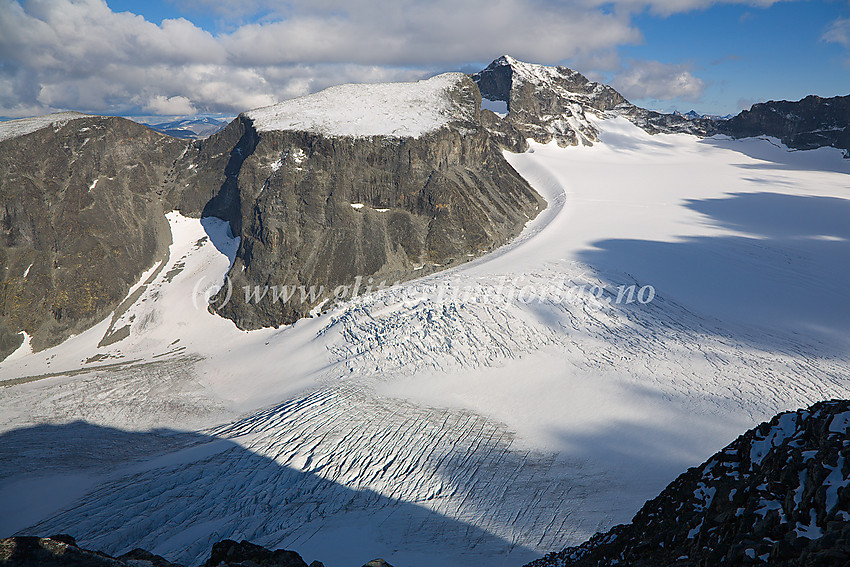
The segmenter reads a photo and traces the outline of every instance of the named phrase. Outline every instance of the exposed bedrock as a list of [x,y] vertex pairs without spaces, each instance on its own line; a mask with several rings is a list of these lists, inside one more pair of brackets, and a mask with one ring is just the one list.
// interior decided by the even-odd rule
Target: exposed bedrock
[[[546,204],[510,166],[480,120],[480,96],[473,82],[460,74],[456,84],[446,93],[451,102],[451,118],[440,127],[416,137],[380,135],[358,137],[303,130],[276,130],[256,132],[249,117],[244,115],[227,129],[238,129],[259,139],[252,154],[244,159],[238,174],[238,199],[241,204],[241,244],[230,276],[234,291],[229,302],[216,310],[245,329],[291,323],[336,294],[351,296],[359,283],[359,293],[384,282],[391,284],[453,265],[502,245],[515,236]],[[253,295],[246,302],[246,287]]]
[[171,238],[164,212],[170,208],[163,203],[160,192],[188,144],[160,134],[126,119],[107,117],[82,117],[0,141],[0,361],[22,344],[21,330],[32,336],[31,346],[37,350],[49,347],[103,319],[123,298],[133,283],[166,251]]

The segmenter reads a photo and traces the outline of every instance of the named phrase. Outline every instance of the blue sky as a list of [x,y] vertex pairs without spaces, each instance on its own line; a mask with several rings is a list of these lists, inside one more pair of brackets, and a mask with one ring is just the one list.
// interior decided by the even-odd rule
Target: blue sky
[[[770,99],[797,100],[809,94],[832,96],[850,94],[850,50],[846,44],[824,41],[823,37],[833,23],[842,18],[850,18],[850,2],[788,2],[761,9],[743,5],[718,5],[707,9],[664,17],[642,14],[633,20],[646,38],[641,45],[623,47],[621,51],[626,58],[656,60],[667,63],[686,63],[693,66],[693,74],[706,82],[707,86],[701,99],[693,102],[695,107],[712,112],[735,112],[758,101]],[[663,101],[647,101],[661,107],[670,107]]]
[[850,94],[850,1],[702,0],[239,0],[0,0],[0,116],[19,117],[66,109],[122,115],[217,113],[231,114],[340,83],[416,79],[451,70],[475,71],[505,52],[521,60],[550,64],[562,63],[612,85],[637,104],[660,110],[690,110],[720,114],[734,113],[761,99],[798,99],[809,94],[830,96]]

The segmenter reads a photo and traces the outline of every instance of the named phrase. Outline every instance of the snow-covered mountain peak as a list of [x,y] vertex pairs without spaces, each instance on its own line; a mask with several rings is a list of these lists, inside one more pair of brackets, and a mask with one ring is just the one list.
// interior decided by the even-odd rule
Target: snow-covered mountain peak
[[650,133],[686,133],[705,135],[713,130],[710,120],[694,119],[650,111],[633,105],[611,86],[590,80],[579,72],[563,66],[549,66],[523,62],[505,54],[491,63],[488,67],[472,76],[485,100],[507,102],[509,112],[505,124],[497,124],[493,129],[504,132],[516,131],[521,135],[541,143],[547,143],[554,139],[560,146],[589,145],[598,140],[598,131],[589,115],[623,116]]
[[472,76],[484,99],[507,102],[509,111],[507,121],[526,136],[542,143],[555,139],[560,146],[577,145],[590,145],[597,140],[598,132],[585,113],[602,112],[632,106],[617,91],[606,85],[590,81],[580,73],[563,66],[548,66],[523,62],[505,54],[491,63],[487,68]]
[[[518,79],[541,84],[550,83],[559,79],[566,78],[575,79],[580,77],[579,82],[589,82],[585,77],[578,72],[564,66],[550,66],[520,61],[508,55],[505,55],[493,62],[501,65],[510,67],[514,75]],[[595,86],[599,83],[591,83]]]
[[453,95],[472,85],[463,73],[445,73],[425,80],[403,83],[348,84],[331,87],[317,93],[289,100],[267,107],[256,109],[246,113],[258,131],[299,130],[338,136],[362,137],[369,136],[418,137],[454,121],[474,119],[475,108],[471,100]]

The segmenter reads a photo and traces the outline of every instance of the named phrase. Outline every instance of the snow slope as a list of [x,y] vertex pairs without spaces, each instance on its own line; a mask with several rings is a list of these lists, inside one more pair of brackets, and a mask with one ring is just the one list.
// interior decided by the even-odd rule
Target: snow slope
[[[381,556],[396,565],[513,565],[585,539],[594,532],[624,521],[686,467],[698,464],[752,425],[780,411],[850,394],[847,316],[848,236],[839,215],[849,203],[847,162],[835,151],[790,152],[768,140],[701,140],[685,135],[647,135],[623,119],[597,120],[602,142],[591,148],[531,144],[531,152],[506,157],[551,204],[513,243],[463,266],[353,300],[322,316],[286,328],[244,332],[203,310],[203,297],[221,284],[237,244],[224,223],[169,216],[174,239],[168,260],[145,276],[123,313],[51,350],[24,356],[1,366],[0,498],[23,513],[0,518],[0,536],[20,530],[47,533],[71,530],[83,545],[115,553],[139,546],[187,563],[198,562],[217,539],[244,537],[267,546],[288,546],[331,567]],[[619,285],[654,290],[648,302],[616,303]],[[98,348],[103,338],[127,326],[126,337]],[[36,501],[34,494],[62,495]]]
[[73,111],[56,113],[35,117],[5,121],[0,121],[0,141],[28,134],[50,125],[57,128],[74,119],[83,118],[90,116],[85,114]]
[[426,80],[408,83],[349,84],[331,87],[317,93],[284,101],[275,105],[254,110],[246,113],[258,131],[285,130],[301,130],[331,135],[361,137],[372,136],[417,137],[437,129],[451,121],[463,118],[464,109],[450,99],[447,92],[456,87],[466,77],[461,73],[445,73]]

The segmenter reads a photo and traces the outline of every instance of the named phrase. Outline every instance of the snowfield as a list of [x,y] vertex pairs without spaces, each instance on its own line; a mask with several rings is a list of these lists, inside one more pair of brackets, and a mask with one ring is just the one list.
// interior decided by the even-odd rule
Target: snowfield
[[465,109],[451,100],[447,93],[466,78],[463,73],[444,73],[426,80],[404,83],[349,84],[330,87],[320,92],[284,101],[275,105],[254,110],[246,113],[258,131],[291,130],[315,132],[330,135],[358,137],[376,136],[417,137],[437,129],[451,121],[464,117]]
[[73,111],[61,112],[35,117],[4,121],[0,121],[0,141],[32,133],[47,126],[53,126],[55,130],[72,120],[89,117],[89,115]]
[[[351,300],[318,317],[283,328],[244,332],[206,310],[204,299],[221,286],[238,244],[224,222],[169,215],[174,240],[167,259],[150,270],[114,317],[50,350],[17,356],[0,364],[0,496],[8,512],[0,517],[0,534],[71,532],[83,546],[117,554],[139,546],[186,564],[199,564],[215,540],[244,538],[269,547],[286,547],[335,567],[379,557],[403,566],[517,565],[625,521],[683,470],[702,462],[745,430],[779,412],[829,398],[850,396],[850,188],[850,163],[837,151],[790,152],[773,140],[698,139],[687,135],[648,135],[621,118],[594,121],[602,140],[590,148],[532,144],[529,152],[505,156],[550,204],[513,243],[463,266]],[[616,297],[631,286],[645,294],[629,303]]]

